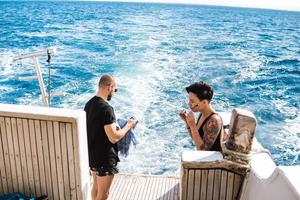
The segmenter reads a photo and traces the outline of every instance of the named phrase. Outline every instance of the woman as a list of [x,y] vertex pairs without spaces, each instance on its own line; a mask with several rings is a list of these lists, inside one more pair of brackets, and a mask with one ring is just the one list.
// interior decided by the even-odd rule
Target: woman
[[[197,150],[222,151],[221,146],[221,140],[223,137],[223,123],[221,118],[215,111],[210,103],[213,97],[213,91],[212,87],[205,83],[201,81],[193,84],[186,88],[189,98],[189,106],[191,111],[182,110],[179,114],[181,118],[185,123],[188,130],[189,134],[194,142]],[[194,112],[201,112],[196,122]]]

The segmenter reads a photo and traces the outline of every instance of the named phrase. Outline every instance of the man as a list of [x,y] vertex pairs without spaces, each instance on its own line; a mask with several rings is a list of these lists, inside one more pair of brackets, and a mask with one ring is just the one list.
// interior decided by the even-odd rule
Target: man
[[[179,113],[180,117],[185,123],[188,130],[189,134],[194,142],[197,150],[202,150],[221,151],[221,144],[223,132],[223,123],[221,118],[215,111],[210,103],[213,97],[213,91],[212,87],[207,84],[203,82],[196,82],[185,89],[188,93],[189,99],[189,106],[191,110],[190,112],[183,110]],[[194,112],[200,112],[200,114],[197,121],[195,121]]]
[[84,110],[86,111],[87,123],[88,146],[89,158],[89,164],[93,180],[93,184],[91,194],[93,200],[104,200],[108,198],[109,191],[114,175],[118,173],[117,164],[119,162],[117,142],[136,124],[136,120],[129,119],[124,127],[120,129],[116,122],[116,120],[113,108],[109,105],[107,101],[111,100],[115,92],[117,92],[115,79],[110,75],[103,75],[100,79],[97,94],[86,103]]

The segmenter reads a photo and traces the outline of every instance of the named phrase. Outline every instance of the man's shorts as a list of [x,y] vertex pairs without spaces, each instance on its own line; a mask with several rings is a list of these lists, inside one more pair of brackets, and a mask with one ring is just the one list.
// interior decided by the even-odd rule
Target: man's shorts
[[96,175],[99,176],[109,176],[119,173],[119,171],[116,164],[111,164],[113,165],[108,165],[104,166],[104,165],[99,167],[95,167],[91,168],[91,171],[96,172]]

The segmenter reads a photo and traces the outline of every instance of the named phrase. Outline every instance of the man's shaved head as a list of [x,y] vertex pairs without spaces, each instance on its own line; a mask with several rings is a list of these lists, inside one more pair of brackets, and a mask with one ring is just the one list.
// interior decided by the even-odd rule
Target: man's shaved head
[[110,75],[106,74],[102,76],[101,77],[99,81],[99,85],[98,83],[99,87],[107,86],[110,85],[114,83],[114,78]]

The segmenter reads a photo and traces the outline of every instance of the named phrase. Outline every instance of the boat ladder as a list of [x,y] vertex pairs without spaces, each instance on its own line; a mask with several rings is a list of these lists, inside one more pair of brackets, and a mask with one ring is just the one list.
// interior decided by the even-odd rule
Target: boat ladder
[[40,65],[39,61],[39,57],[45,55],[49,56],[48,57],[47,62],[50,64],[50,60],[52,55],[56,53],[56,49],[54,48],[48,48],[48,49],[41,51],[35,52],[30,54],[26,54],[19,56],[15,57],[13,60],[14,62],[27,59],[32,59],[34,65],[35,73],[36,71],[36,76],[21,77],[19,77],[19,80],[24,81],[28,81],[37,79],[39,84],[40,89],[42,96],[43,103],[45,107],[50,107],[51,97],[58,96],[62,96],[63,94],[62,92],[50,93],[50,66],[49,67],[49,74],[48,91],[48,95],[46,92],[45,85],[44,83]]

